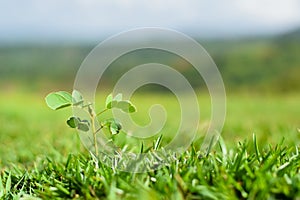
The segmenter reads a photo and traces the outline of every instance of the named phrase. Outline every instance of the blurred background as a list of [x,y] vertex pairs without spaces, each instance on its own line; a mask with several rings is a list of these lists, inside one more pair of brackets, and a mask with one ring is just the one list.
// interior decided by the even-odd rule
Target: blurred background
[[[58,0],[43,2],[35,0],[21,2],[13,0],[1,2],[0,35],[0,77],[1,89],[12,89],[16,87],[22,87],[34,91],[38,91],[53,84],[63,85],[68,88],[72,85],[76,72],[80,65],[91,49],[104,39],[120,32],[140,27],[151,26],[175,29],[192,37],[202,44],[215,61],[221,72],[228,92],[238,91],[269,92],[282,93],[299,91],[300,83],[298,76],[300,68],[299,44],[300,36],[300,4],[298,0],[260,1],[226,1],[222,2],[212,1],[208,2],[191,0],[187,1],[151,1],[123,0],[101,1],[92,0],[58,1]],[[140,54],[123,60],[117,64],[126,65],[148,57]],[[183,73],[189,74],[192,80],[193,73],[189,72],[189,68],[181,66]],[[181,65],[174,58],[172,64]],[[171,59],[162,57],[161,59]]]
[[[66,116],[62,112],[58,118],[45,107],[43,100],[47,93],[58,90],[66,90],[71,91],[76,73],[83,60],[94,47],[109,36],[135,28],[151,26],[175,29],[197,40],[210,54],[222,74],[228,97],[227,120],[224,129],[224,135],[232,141],[237,141],[255,133],[267,141],[277,141],[284,137],[295,143],[299,138],[300,94],[300,11],[300,0],[249,0],[215,1],[179,0],[173,1],[147,0],[112,0],[108,1],[94,0],[60,0],[44,1],[32,0],[22,1],[13,0],[9,1],[1,1],[0,12],[0,125],[0,164],[6,160],[28,161],[33,155],[43,152],[46,143],[60,150],[71,151],[73,145],[65,141],[74,137],[62,122]],[[201,90],[204,84],[198,84],[199,78],[188,64],[174,56],[154,51],[137,53],[113,63],[114,67],[109,70],[104,82],[108,87],[119,76],[119,67],[147,63],[153,59],[174,66]],[[67,136],[57,140],[57,135],[64,132]],[[36,145],[28,146],[31,142]]]

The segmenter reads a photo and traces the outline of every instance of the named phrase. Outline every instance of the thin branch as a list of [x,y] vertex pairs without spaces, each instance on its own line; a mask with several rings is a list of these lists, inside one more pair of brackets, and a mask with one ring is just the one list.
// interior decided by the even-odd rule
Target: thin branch
[[96,116],[98,116],[107,111],[108,110],[110,109],[106,108],[105,109],[96,114]]

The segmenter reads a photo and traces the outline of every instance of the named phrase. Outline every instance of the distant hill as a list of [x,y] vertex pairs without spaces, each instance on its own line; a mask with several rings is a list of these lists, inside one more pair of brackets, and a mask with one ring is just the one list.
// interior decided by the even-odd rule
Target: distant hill
[[300,41],[300,28],[296,28],[298,29],[295,29],[291,31],[281,34],[276,37],[277,40],[281,40],[288,41],[296,40]]
[[[299,79],[300,69],[300,28],[274,37],[264,38],[247,38],[235,40],[229,40],[199,41],[209,53],[217,65],[223,77],[227,91],[252,91],[263,92],[268,91],[273,92],[300,91],[300,83]],[[94,47],[90,45],[74,45],[64,46],[38,45],[0,46],[0,84],[8,81],[26,83],[23,85],[36,85],[36,87],[40,87],[42,81],[48,81],[49,83],[62,84],[59,87],[66,85],[72,85],[77,71],[81,63],[88,54]],[[145,51],[129,54],[117,59],[113,64],[112,69],[107,71],[106,78],[107,76],[106,84],[111,85],[115,81],[130,67],[146,63],[157,62],[175,67],[181,73],[188,78],[192,85],[203,88],[204,83],[198,80],[202,79],[188,62],[173,55],[160,51],[145,50]]]

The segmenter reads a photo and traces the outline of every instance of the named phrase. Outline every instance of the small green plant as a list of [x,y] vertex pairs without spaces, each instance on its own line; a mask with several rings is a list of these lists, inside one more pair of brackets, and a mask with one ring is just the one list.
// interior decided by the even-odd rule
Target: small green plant
[[95,151],[95,155],[98,156],[97,133],[103,128],[107,128],[112,135],[118,134],[122,128],[121,124],[117,120],[113,118],[104,120],[100,122],[100,127],[96,130],[95,121],[99,116],[105,112],[114,108],[122,110],[123,112],[130,113],[136,112],[136,108],[130,101],[122,99],[122,94],[117,94],[114,98],[112,94],[107,96],[104,109],[97,113],[94,109],[93,103],[89,102],[85,102],[84,98],[80,92],[75,89],[71,94],[65,91],[53,92],[47,95],[45,99],[48,106],[50,108],[53,110],[57,110],[68,107],[77,107],[83,109],[87,111],[89,115],[89,119],[82,119],[76,116],[71,116],[66,122],[69,127],[77,129],[81,131],[86,132],[91,131],[93,135],[93,139]]

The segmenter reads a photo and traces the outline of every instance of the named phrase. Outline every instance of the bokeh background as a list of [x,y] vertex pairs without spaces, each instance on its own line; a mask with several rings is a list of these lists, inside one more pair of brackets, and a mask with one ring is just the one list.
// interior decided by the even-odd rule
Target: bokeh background
[[[0,87],[0,164],[11,162],[31,162],[38,154],[63,155],[71,152],[84,151],[75,134],[65,126],[64,120],[70,113],[59,112],[59,114],[53,113],[45,106],[44,98],[48,92],[59,90],[71,91],[76,73],[83,60],[94,47],[106,38],[123,31],[141,27],[160,27],[174,29],[190,36],[202,44],[217,65],[223,77],[228,97],[228,111],[223,136],[229,144],[248,138],[254,133],[264,142],[277,142],[284,138],[290,143],[295,144],[299,141],[300,115],[300,54],[300,2],[296,0],[276,0],[214,1],[178,0],[174,1],[118,0],[105,1],[91,0],[40,1],[36,0],[12,1],[1,1],[0,12]],[[184,61],[175,56],[157,51],[141,51],[116,61],[106,75],[102,87],[109,88],[120,75],[120,69],[155,60],[173,66],[188,78],[195,88],[205,91],[205,85],[201,82],[193,69]],[[162,102],[161,93],[157,96],[150,94],[153,88],[145,88],[152,98]],[[199,127],[204,129],[209,122],[209,118]],[[140,98],[137,103],[143,105],[147,102]]]
[[[201,1],[139,1],[129,0],[97,1],[93,0],[59,1],[50,1],[44,2],[32,0],[22,2],[16,1],[1,2],[0,23],[1,27],[0,44],[1,55],[0,63],[1,85],[3,89],[23,86],[36,91],[41,90],[45,85],[54,83],[71,86],[74,76],[81,63],[91,49],[104,39],[119,32],[140,27],[151,26],[169,28],[180,31],[192,37],[205,47],[219,67],[225,81],[227,92],[239,90],[249,90],[257,92],[293,92],[299,90],[299,54],[300,16],[299,12],[300,4],[298,0],[260,1],[227,1],[221,2],[213,1],[209,2]],[[138,59],[148,59],[146,54],[141,54],[117,64],[125,65]],[[174,58],[174,64],[181,65]],[[187,68],[185,73],[189,73]]]

